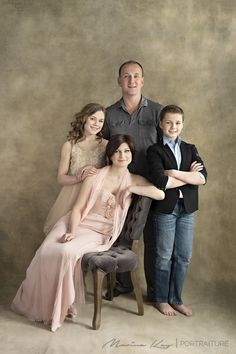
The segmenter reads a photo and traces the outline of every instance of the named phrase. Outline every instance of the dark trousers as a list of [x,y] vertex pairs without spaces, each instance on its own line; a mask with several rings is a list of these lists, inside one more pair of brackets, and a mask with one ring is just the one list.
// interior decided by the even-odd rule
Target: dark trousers
[[[124,272],[122,273],[117,273],[116,276],[116,287],[115,287],[119,292],[123,293],[127,292],[131,292],[133,289],[130,272]],[[125,244],[123,239],[122,245],[123,244],[131,249],[132,245],[132,240],[125,240]]]
[[156,280],[155,273],[155,257],[156,259],[155,250],[155,241],[156,241],[154,229],[154,225],[151,219],[151,211],[150,211],[147,219],[145,227],[143,232],[144,248],[144,267],[145,277],[147,285],[147,297],[149,301],[155,301],[155,278]]

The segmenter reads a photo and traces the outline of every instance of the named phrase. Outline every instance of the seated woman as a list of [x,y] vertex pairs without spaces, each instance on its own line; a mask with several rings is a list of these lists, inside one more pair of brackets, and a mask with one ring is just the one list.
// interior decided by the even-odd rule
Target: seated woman
[[48,235],[36,253],[27,271],[26,278],[22,283],[12,303],[12,309],[16,312],[25,316],[34,321],[42,321],[49,324],[53,332],[60,327],[67,315],[73,315],[73,303],[84,303],[84,288],[81,261],[83,254],[90,252],[108,250],[117,238],[123,226],[130,203],[132,193],[160,200],[164,199],[164,192],[158,189],[141,176],[132,174],[128,170],[128,166],[132,160],[135,150],[131,136],[119,134],[112,136],[106,147],[106,152],[110,165],[100,169],[96,175],[88,176],[83,182],[76,202],[72,210],[58,221]]

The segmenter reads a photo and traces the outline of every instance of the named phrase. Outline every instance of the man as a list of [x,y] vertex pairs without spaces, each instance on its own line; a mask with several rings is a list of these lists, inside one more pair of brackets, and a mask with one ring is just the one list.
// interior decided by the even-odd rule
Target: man
[[[122,92],[122,98],[117,102],[107,108],[106,118],[103,130],[103,134],[104,138],[109,139],[112,135],[120,133],[130,135],[134,138],[136,151],[133,161],[129,167],[130,172],[148,177],[148,168],[146,158],[146,151],[149,146],[157,142],[160,138],[162,133],[159,127],[159,113],[162,107],[159,103],[154,102],[142,96],[142,88],[144,84],[144,71],[142,65],[136,61],[131,60],[123,63],[119,69],[118,84],[121,88]],[[132,287],[129,273],[119,273],[118,284],[114,290],[114,295],[117,296],[122,293],[127,293],[132,291]],[[148,249],[144,256],[145,268],[145,272],[148,290],[152,283],[151,276],[153,270],[148,262]],[[144,236],[144,242],[148,235]]]

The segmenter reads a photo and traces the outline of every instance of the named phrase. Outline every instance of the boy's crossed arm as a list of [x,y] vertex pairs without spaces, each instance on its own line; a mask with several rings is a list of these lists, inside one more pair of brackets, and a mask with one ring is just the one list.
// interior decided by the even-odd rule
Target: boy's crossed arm
[[164,172],[165,175],[169,177],[168,184],[167,182],[166,189],[168,189],[176,188],[187,184],[198,185],[205,184],[205,178],[203,174],[200,172],[202,171],[204,167],[202,163],[195,161],[191,164],[190,169],[190,171],[182,171],[174,169],[166,170]]

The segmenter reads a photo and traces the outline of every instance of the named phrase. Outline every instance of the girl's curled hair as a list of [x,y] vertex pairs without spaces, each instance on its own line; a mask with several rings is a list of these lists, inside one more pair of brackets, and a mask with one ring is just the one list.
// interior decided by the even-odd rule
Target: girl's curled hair
[[[105,114],[105,107],[97,103],[89,103],[83,107],[81,111],[75,114],[75,119],[71,123],[72,130],[69,131],[67,138],[68,141],[70,141],[75,144],[76,143],[80,140],[84,140],[84,126],[88,118],[89,117],[95,113],[99,111],[101,111]],[[102,139],[102,133],[100,132],[96,134],[98,139]]]

